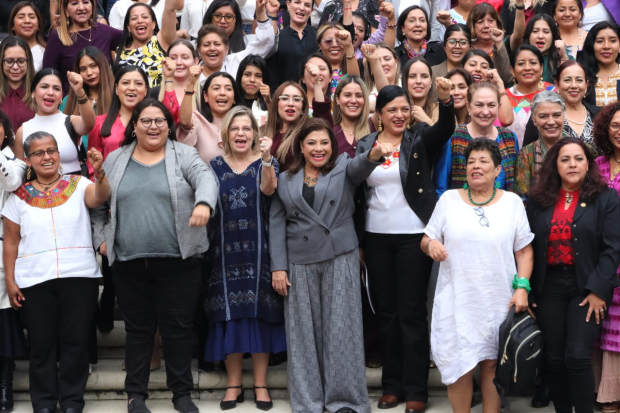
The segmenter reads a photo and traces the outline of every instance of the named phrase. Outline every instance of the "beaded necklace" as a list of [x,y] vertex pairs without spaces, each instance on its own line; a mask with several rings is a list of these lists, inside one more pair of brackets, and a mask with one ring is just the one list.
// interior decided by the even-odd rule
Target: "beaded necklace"
[[471,193],[471,189],[469,186],[467,187],[468,195],[469,199],[471,203],[477,206],[483,206],[489,204],[494,198],[496,194],[497,190],[496,186],[494,184],[493,188],[493,192],[491,197],[486,201],[478,203],[474,201],[472,196]]
[[421,47],[421,49],[419,53],[414,50],[413,49],[408,43],[406,39],[405,41],[404,39],[403,44],[408,54],[409,59],[425,55],[427,50],[427,41],[423,40]]

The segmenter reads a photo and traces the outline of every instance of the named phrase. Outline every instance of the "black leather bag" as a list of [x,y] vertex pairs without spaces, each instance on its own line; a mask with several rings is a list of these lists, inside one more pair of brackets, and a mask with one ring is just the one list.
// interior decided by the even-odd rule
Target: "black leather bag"
[[534,318],[527,312],[515,313],[514,305],[509,311],[507,318],[500,326],[499,335],[499,350],[494,383],[506,410],[510,408],[506,397],[521,396],[532,386],[541,372],[543,356],[543,341],[541,332]]

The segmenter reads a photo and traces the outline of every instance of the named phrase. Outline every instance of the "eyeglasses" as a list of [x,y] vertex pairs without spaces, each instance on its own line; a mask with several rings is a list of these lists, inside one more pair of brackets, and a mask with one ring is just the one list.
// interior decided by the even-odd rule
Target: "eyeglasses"
[[48,148],[50,149],[39,151],[33,152],[28,155],[29,159],[31,157],[38,158],[42,158],[46,153],[51,156],[59,152],[57,148]]
[[453,39],[449,39],[446,43],[451,47],[456,47],[457,45],[461,47],[462,48],[468,47],[470,43],[468,40],[464,39],[459,40]]
[[484,208],[480,207],[475,207],[474,210],[477,216],[481,217],[479,221],[480,225],[482,226],[489,227],[489,223],[488,219],[485,215],[484,212]]
[[160,129],[164,127],[167,124],[167,120],[164,118],[158,118],[154,119],[148,118],[141,118],[139,119],[143,127],[147,128],[151,127],[152,123],[155,122],[156,127]]
[[233,14],[226,14],[224,15],[220,13],[217,12],[212,14],[212,20],[215,21],[220,21],[223,19],[228,23],[232,22],[235,18],[236,16]]
[[303,98],[301,96],[297,95],[292,96],[286,95],[280,95],[278,98],[279,101],[286,103],[290,102],[291,100],[295,103],[301,103],[303,102]]
[[19,68],[23,67],[27,64],[28,60],[28,59],[23,58],[15,59],[10,58],[8,59],[3,59],[4,66],[8,68],[10,68],[14,66],[15,63]]
[[253,129],[252,127],[246,126],[245,126],[241,128],[235,126],[229,128],[229,133],[233,134],[234,135],[238,134],[240,130],[242,131],[244,135],[247,134],[252,134],[254,130]]
[[610,124],[609,128],[611,132],[616,133],[620,130],[620,124],[614,123],[615,124]]
[[323,39],[322,42],[325,46],[330,47],[332,47],[334,44],[339,45],[338,41],[332,38],[325,38],[327,39]]

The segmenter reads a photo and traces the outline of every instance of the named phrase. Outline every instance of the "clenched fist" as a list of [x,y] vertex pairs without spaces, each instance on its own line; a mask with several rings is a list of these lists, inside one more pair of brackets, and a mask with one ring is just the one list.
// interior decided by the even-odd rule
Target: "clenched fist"
[[93,148],[89,149],[87,154],[88,160],[91,165],[95,171],[100,171],[102,167],[103,161],[103,157],[101,153],[97,149],[93,147]]
[[449,99],[452,86],[452,82],[448,79],[443,77],[437,77],[435,81],[436,83],[436,88],[438,97],[441,101],[445,101]]

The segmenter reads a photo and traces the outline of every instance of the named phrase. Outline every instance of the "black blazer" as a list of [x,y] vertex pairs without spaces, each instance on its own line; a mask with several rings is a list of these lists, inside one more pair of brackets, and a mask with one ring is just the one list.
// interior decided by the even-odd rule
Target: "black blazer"
[[[620,280],[617,274],[618,267],[620,263],[620,199],[616,190],[607,188],[600,193],[595,201],[589,202],[579,199],[573,220],[572,232],[576,274],[579,288],[584,292],[593,292],[609,304],[612,299],[614,288],[620,285]],[[531,230],[536,235],[532,244],[534,251],[534,266],[530,282],[534,298],[543,292],[544,283],[547,267],[547,246],[554,206],[542,209],[531,198],[527,205],[526,210]]]
[[[539,133],[537,128],[534,124],[531,115],[526,125],[522,147],[524,147],[529,144],[539,139]],[[596,106],[589,103],[584,100],[583,103],[590,115],[593,121],[596,116],[602,108]]]
[[[432,66],[438,65],[447,59],[443,45],[443,43],[439,42],[427,42],[427,50],[424,56],[425,60]],[[406,63],[410,60],[407,52],[403,44],[401,44],[394,49],[400,61],[401,70],[403,70]]]
[[[439,102],[439,119],[433,126],[423,123],[419,123],[406,130],[401,143],[401,149],[399,161],[399,169],[404,195],[410,207],[423,222],[427,225],[438,199],[432,179],[432,169],[435,157],[454,133],[455,127],[455,118],[452,98],[447,105]],[[366,200],[369,195],[370,189],[365,181],[356,194],[356,209],[355,220],[357,235],[361,239],[365,229]],[[356,150],[356,156],[367,151],[372,148],[377,139],[378,132],[375,132],[359,140]]]

